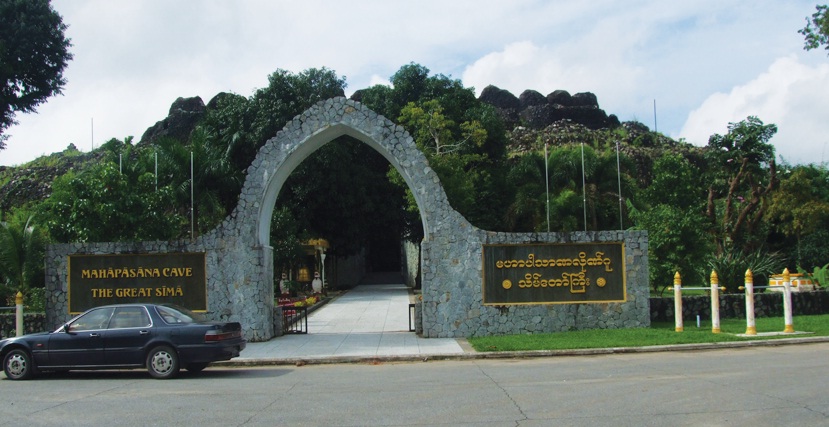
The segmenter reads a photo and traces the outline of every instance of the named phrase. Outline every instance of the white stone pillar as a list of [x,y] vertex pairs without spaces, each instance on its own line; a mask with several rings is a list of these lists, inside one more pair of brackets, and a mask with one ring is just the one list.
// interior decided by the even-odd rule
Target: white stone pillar
[[756,331],[754,307],[754,298],[753,275],[750,269],[748,269],[745,274],[745,288],[746,310],[746,317],[747,325],[745,335],[756,335]]
[[716,334],[721,332],[720,327],[720,317],[719,294],[719,289],[718,278],[716,271],[712,271],[710,278],[711,308],[712,332]]
[[784,287],[783,300],[784,310],[784,316],[785,322],[784,333],[794,333],[795,331],[793,325],[792,311],[791,292],[791,278],[789,270],[786,268],[783,273]]
[[20,336],[24,335],[24,331],[23,304],[23,294],[19,291],[16,295],[15,301],[16,303],[16,336]]
[[675,322],[676,325],[675,330],[677,332],[683,332],[684,328],[683,321],[683,305],[682,301],[681,278],[679,272],[676,272],[674,278],[674,284],[673,289],[675,302],[674,300]]

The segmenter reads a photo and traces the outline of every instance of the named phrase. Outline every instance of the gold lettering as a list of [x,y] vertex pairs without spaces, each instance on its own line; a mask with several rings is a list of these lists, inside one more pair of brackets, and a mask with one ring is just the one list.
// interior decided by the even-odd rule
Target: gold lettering
[[587,267],[598,266],[604,266],[604,270],[608,272],[613,272],[612,260],[606,256],[603,252],[597,251],[593,257],[588,257],[585,252],[580,252],[575,258],[565,258],[537,259],[534,253],[529,254],[526,259],[496,260],[495,265],[497,269],[508,268],[535,268],[558,267],[580,267],[583,273]]

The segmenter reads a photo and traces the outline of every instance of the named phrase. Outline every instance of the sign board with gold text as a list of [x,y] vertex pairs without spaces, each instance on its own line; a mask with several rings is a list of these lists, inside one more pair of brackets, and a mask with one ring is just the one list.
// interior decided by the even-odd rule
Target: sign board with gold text
[[620,242],[606,243],[483,245],[483,305],[554,304],[626,302],[625,263],[624,244]]
[[68,283],[69,313],[79,313],[93,307],[110,304],[141,302],[160,303],[173,303],[197,311],[207,311],[207,301],[205,253],[134,254],[102,255],[70,255],[68,264],[69,268]]

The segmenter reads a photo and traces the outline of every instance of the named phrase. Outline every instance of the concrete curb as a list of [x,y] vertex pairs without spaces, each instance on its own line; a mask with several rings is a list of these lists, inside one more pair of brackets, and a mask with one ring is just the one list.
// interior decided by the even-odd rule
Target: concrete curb
[[788,345],[824,343],[829,342],[829,337],[805,337],[732,342],[693,344],[686,344],[639,347],[621,347],[586,349],[519,351],[485,352],[468,352],[461,354],[434,354],[382,356],[350,356],[307,358],[266,358],[236,359],[228,361],[216,362],[213,366],[230,366],[234,367],[257,366],[264,366],[350,364],[371,364],[440,361],[465,361],[472,360],[580,356],[616,354],[711,350],[759,347],[770,347]]

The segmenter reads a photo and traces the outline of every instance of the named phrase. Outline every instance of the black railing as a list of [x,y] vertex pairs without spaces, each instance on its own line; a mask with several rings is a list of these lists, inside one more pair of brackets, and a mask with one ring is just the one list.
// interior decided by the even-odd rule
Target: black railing
[[411,303],[409,305],[409,331],[413,333],[416,329],[415,328],[415,304]]
[[282,308],[283,318],[283,334],[307,334],[308,332],[307,307],[299,307],[285,306]]

